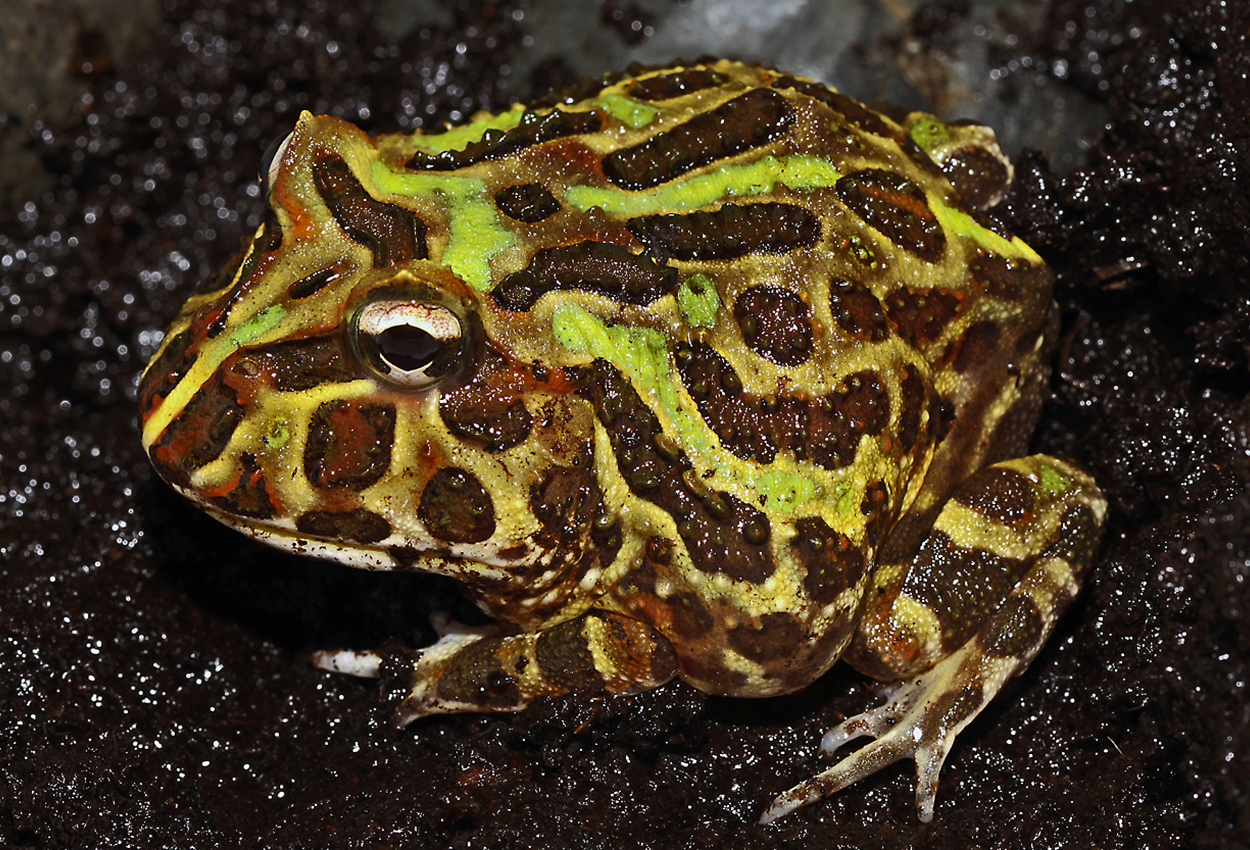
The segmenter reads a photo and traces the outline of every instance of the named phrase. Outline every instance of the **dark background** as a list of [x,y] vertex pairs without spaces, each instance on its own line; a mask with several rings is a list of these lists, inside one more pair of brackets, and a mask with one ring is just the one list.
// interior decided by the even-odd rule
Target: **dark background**
[[[13,847],[889,847],[1245,847],[1250,839],[1246,610],[1250,569],[1250,280],[1249,3],[1186,0],[890,3],[530,2],[281,2],[0,2],[0,846]],[[450,583],[419,576],[373,575],[276,554],[203,517],[158,482],[138,447],[133,383],[168,321],[199,278],[230,256],[260,220],[257,163],[270,141],[287,133],[301,109],[334,113],[380,133],[434,125],[628,63],[708,52],[761,60],[824,78],[863,100],[887,99],[993,122],[1019,161],[1005,217],[1056,269],[1064,332],[1035,449],[1072,456],[1093,472],[1112,504],[1106,544],[1086,589],[1030,670],[965,731],[944,769],[934,823],[915,821],[912,764],[899,765],[764,829],[754,822],[772,796],[823,767],[816,750],[823,729],[875,702],[862,677],[840,666],[802,695],[761,701],[709,698],[679,683],[630,699],[542,701],[522,715],[437,717],[394,730],[369,683],[312,670],[306,653],[325,646],[371,646],[394,634],[416,645],[431,639],[425,617],[437,607],[468,615]]]

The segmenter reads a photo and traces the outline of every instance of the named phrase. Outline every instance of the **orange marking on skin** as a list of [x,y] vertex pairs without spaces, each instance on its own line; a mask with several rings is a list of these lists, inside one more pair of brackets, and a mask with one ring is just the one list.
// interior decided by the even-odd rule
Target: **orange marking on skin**
[[[584,176],[590,175],[604,179],[600,155],[575,138],[566,137],[530,147],[516,156],[518,161],[542,169],[554,168],[558,171],[576,174]],[[600,110],[594,110],[600,112],[601,121],[607,117]]]
[[923,195],[919,198],[901,192],[891,191],[875,186],[865,186],[866,192],[883,201],[895,207],[911,213],[918,218],[932,221],[936,220]]

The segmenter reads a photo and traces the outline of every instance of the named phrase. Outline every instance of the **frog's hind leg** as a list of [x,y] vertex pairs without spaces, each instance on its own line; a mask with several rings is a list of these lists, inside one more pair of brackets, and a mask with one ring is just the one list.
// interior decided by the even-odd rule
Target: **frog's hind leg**
[[443,615],[433,622],[441,637],[434,645],[416,651],[402,648],[372,652],[324,652],[315,654],[313,663],[326,670],[384,679],[383,687],[398,699],[397,720],[402,725],[425,715],[442,713],[521,711],[535,696],[571,693],[642,693],[673,679],[678,666],[672,646],[654,628],[614,612],[592,610],[576,618],[539,631],[507,634],[496,626],[466,627]]
[[830,755],[847,741],[866,735],[876,739],[827,770],[778,796],[760,820],[765,823],[834,792],[900,759],[913,758],[917,766],[917,804],[920,821],[932,819],[939,772],[957,734],[978,714],[1009,678],[1025,669],[1050,634],[1057,619],[1076,594],[1093,559],[1105,518],[1105,501],[1093,481],[1077,468],[1048,456],[1035,456],[988,466],[966,481],[943,507],[911,563],[881,566],[858,632],[845,658],[859,669],[881,680],[901,680],[887,703],[844,722],[827,733],[821,747]]

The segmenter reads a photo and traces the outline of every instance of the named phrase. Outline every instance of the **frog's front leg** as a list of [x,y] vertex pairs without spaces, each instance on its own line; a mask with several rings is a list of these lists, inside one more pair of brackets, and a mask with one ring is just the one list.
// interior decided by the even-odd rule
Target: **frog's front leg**
[[1051,632],[1058,617],[1075,596],[1095,554],[1105,520],[1105,499],[1090,477],[1067,463],[1041,455],[994,464],[971,476],[946,502],[911,564],[881,564],[856,637],[845,658],[858,669],[884,681],[901,681],[887,703],[844,722],[827,733],[821,747],[829,755],[851,739],[869,735],[876,739],[822,773],[778,796],[760,820],[765,823],[836,791],[902,758],[914,758],[917,766],[917,804],[920,821],[931,821],[939,772],[957,734],[982,710],[1008,679],[1025,669]]
[[441,637],[435,644],[417,651],[404,649],[387,652],[322,652],[313,657],[315,665],[336,672],[383,678],[387,689],[399,689],[398,721],[402,725],[425,715],[442,713],[520,711],[536,696],[572,693],[591,694],[632,694],[650,690],[672,679],[677,671],[676,656],[669,642],[650,626],[613,612],[594,610],[540,631],[505,634],[498,626],[466,627],[443,615],[433,622]]

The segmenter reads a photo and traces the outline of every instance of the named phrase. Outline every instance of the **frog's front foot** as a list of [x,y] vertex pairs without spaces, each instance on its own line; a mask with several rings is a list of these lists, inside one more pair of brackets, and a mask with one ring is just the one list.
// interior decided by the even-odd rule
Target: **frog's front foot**
[[[386,654],[373,650],[327,650],[313,653],[311,661],[315,667],[332,672],[366,678],[379,678],[383,675],[382,668]],[[494,636],[500,632],[497,626],[475,627],[464,625],[443,611],[436,611],[431,615],[430,622],[440,640],[420,653],[428,657],[440,657],[480,638]]]
[[636,693],[659,686],[676,675],[676,659],[670,644],[650,626],[622,615],[593,610],[584,615],[540,631],[511,634],[496,625],[477,627],[462,625],[446,615],[435,615],[431,621],[440,637],[437,642],[420,650],[398,649],[362,652],[350,651],[317,652],[312,659],[316,666],[330,671],[383,679],[383,689],[398,698],[397,721],[401,726],[425,715],[464,712],[505,712],[522,710],[535,696],[571,693]]
[[[885,704],[850,718],[826,732],[820,749],[831,757],[844,743],[867,735],[875,739],[825,771],[797,785],[777,797],[759,819],[764,824],[840,790],[897,761],[911,757],[916,763],[917,779],[916,796],[918,816],[923,823],[932,820],[940,770],[959,732],[975,717],[1017,665],[1013,659],[997,659],[1001,664],[985,666],[992,658],[968,659],[974,652],[966,646],[926,672],[896,687]],[[974,676],[968,661],[981,668]],[[993,685],[975,681],[986,675]]]

